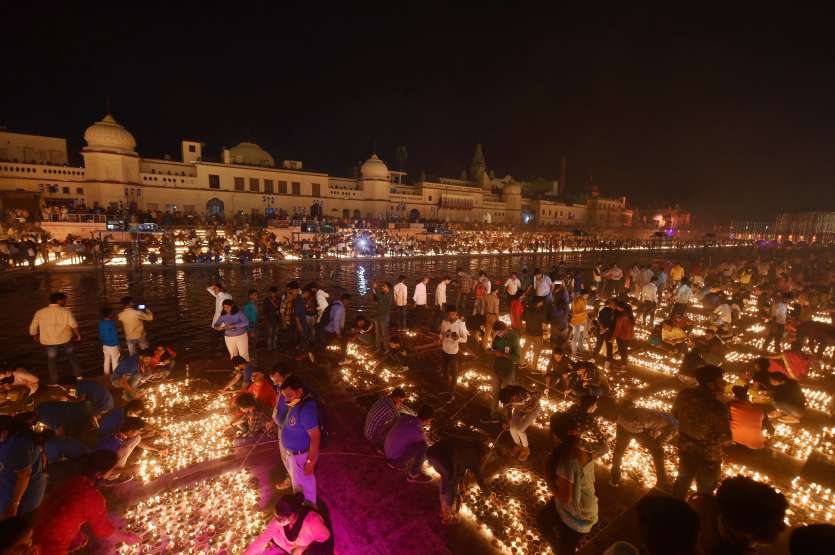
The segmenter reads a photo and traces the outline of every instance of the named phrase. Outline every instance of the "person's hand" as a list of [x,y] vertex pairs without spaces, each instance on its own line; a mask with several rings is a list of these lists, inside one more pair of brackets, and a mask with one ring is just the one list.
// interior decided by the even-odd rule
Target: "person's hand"
[[304,474],[309,476],[313,475],[315,463],[312,461],[308,460],[305,462],[304,469]]
[[37,334],[31,336],[34,342],[39,343],[39,335]]

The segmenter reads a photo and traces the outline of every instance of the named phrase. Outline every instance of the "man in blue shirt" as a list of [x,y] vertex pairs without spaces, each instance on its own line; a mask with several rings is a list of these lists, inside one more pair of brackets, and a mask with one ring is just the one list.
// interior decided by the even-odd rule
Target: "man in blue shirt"
[[99,322],[98,327],[99,338],[102,344],[104,360],[103,373],[107,375],[118,366],[121,354],[119,340],[116,325],[114,319],[113,309],[105,306],[102,310],[102,318]]
[[55,432],[70,437],[81,439],[90,426],[90,418],[84,405],[80,403],[53,400],[44,402],[36,406],[35,410],[38,416],[38,421]]
[[237,355],[231,358],[231,363],[233,367],[232,374],[229,382],[224,386],[223,390],[232,390],[237,382],[241,382],[241,390],[245,389],[252,384],[252,380],[253,366],[243,356]]
[[112,395],[107,387],[91,379],[83,378],[79,380],[73,376],[65,374],[59,378],[59,384],[67,391],[69,395],[85,405],[91,418],[98,420],[99,416],[112,410],[114,405],[114,400]]
[[405,414],[398,416],[387,435],[385,441],[384,449],[386,458],[390,467],[399,470],[408,470],[408,482],[419,483],[425,483],[431,481],[431,477],[423,473],[421,468],[426,456],[428,446],[423,427],[430,425],[433,415],[433,411],[431,407],[424,405],[419,410],[417,416]]
[[29,432],[20,428],[20,424],[8,415],[1,415],[0,420],[0,519],[20,515],[27,515],[39,508],[45,492],[48,477],[44,472],[42,449],[34,441]]
[[123,406],[110,411],[102,418],[98,432],[99,440],[103,438],[120,431],[127,417],[141,417],[145,410],[144,402],[138,398],[129,402]]
[[145,373],[149,370],[152,356],[152,352],[146,348],[141,351],[121,361],[112,375],[111,380],[112,385],[123,390],[122,398],[128,401],[142,396],[138,389],[142,382]]
[[103,477],[112,484],[118,479],[119,483],[129,481],[132,477],[124,477],[119,481],[121,473],[126,467],[128,459],[136,447],[140,447],[145,450],[155,451],[163,455],[167,453],[164,449],[159,449],[142,442],[141,432],[145,425],[144,421],[140,418],[134,417],[126,417],[119,431],[100,439],[97,449],[113,451],[117,456],[117,464]]
[[303,492],[306,502],[314,506],[316,505],[316,490],[315,465],[318,455],[320,440],[319,416],[317,403],[305,390],[301,381],[297,376],[291,375],[285,379],[281,385],[282,401],[278,402],[274,419],[279,429],[279,443],[281,455],[294,492]]

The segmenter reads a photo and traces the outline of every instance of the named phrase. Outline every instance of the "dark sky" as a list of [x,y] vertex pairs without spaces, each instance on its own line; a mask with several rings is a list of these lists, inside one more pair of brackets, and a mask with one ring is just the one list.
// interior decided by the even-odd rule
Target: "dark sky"
[[810,12],[739,14],[725,12],[672,15],[650,11],[588,14],[534,11],[534,4],[508,2],[457,10],[436,10],[418,2],[410,8],[334,12],[328,3],[309,2],[306,10],[280,1],[271,9],[250,7],[243,3],[141,4],[124,12],[113,2],[101,6],[66,2],[30,7],[20,1],[4,7],[0,121],[8,130],[66,137],[76,152],[85,128],[103,114],[106,97],[111,99],[114,116],[133,133],[143,156],[178,155],[180,138],[206,141],[210,155],[248,138],[261,144],[278,159],[301,159],[308,166],[344,176],[353,162],[367,157],[372,146],[393,166],[395,145],[407,145],[410,172],[457,176],[468,163],[477,140],[482,142],[490,169],[521,178],[558,178],[560,155],[568,156],[568,192],[586,190],[591,175],[604,194],[625,195],[638,207],[676,201],[692,210],[697,221],[769,217],[781,210],[835,209],[835,42],[827,14]]

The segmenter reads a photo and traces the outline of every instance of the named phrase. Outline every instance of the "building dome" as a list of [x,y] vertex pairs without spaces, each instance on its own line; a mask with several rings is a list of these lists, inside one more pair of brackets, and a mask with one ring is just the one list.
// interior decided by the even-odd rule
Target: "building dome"
[[257,144],[248,142],[243,142],[229,149],[230,159],[231,163],[236,164],[250,165],[270,167],[275,167],[275,163],[274,158]]
[[91,125],[84,133],[84,138],[87,145],[85,150],[92,151],[100,151],[113,152],[125,154],[135,154],[136,142],[132,134],[115,120],[109,113],[102,120]]
[[389,180],[389,171],[385,163],[374,153],[370,158],[363,163],[360,169],[361,177],[365,179],[372,179]]

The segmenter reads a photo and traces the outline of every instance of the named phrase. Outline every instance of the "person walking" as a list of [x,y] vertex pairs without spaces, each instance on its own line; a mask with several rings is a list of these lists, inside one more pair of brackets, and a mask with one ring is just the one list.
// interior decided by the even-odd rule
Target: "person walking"
[[496,290],[492,290],[485,295],[483,300],[484,304],[484,335],[482,339],[482,345],[483,349],[487,350],[491,343],[494,326],[498,320],[499,316],[499,298]]
[[514,333],[508,333],[507,326],[502,322],[496,322],[494,327],[496,335],[492,342],[491,352],[494,358],[494,364],[492,386],[492,392],[493,398],[490,417],[481,420],[485,423],[494,423],[499,421],[499,405],[501,388],[515,384],[516,365],[521,358],[521,349],[519,339]]
[[102,348],[104,358],[103,373],[107,376],[118,366],[121,354],[119,340],[116,326],[114,320],[113,308],[107,307],[103,307],[102,312],[102,318],[99,322],[98,327],[98,333]]
[[408,287],[406,283],[407,279],[406,275],[401,274],[398,278],[398,282],[394,285],[393,292],[395,308],[396,326],[401,331],[406,331],[407,326]]
[[147,337],[144,322],[153,320],[153,313],[147,308],[138,309],[131,296],[126,296],[121,299],[123,310],[119,313],[118,318],[124,328],[129,355],[134,355],[139,349],[146,349],[150,346]]
[[49,376],[52,383],[57,383],[58,375],[56,360],[59,349],[63,351],[67,357],[75,375],[80,376],[80,366],[71,340],[80,341],[81,339],[77,323],[72,313],[66,306],[67,295],[60,292],[54,292],[50,297],[48,306],[36,311],[30,325],[29,332],[33,339],[41,344],[46,349]]
[[390,317],[393,300],[392,288],[390,282],[385,282],[380,286],[375,280],[370,291],[374,301],[376,310],[374,318],[375,336],[375,352],[385,353],[389,347]]
[[446,318],[441,322],[439,339],[442,347],[442,372],[447,378],[450,395],[454,395],[459,366],[459,354],[460,344],[468,342],[468,331],[464,321],[460,319],[456,307],[448,306]]
[[415,304],[416,322],[420,325],[426,326],[428,324],[427,319],[427,291],[426,287],[429,282],[429,277],[424,275],[416,285],[413,294],[413,300]]

